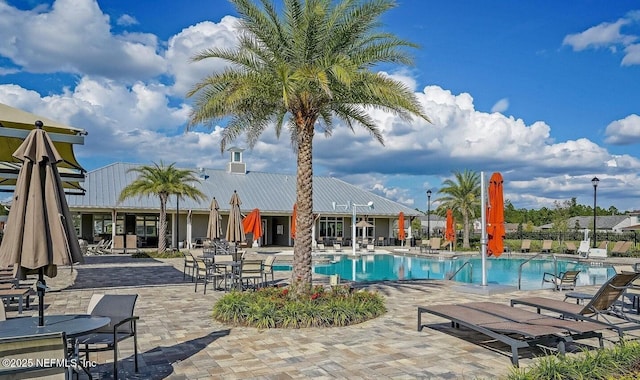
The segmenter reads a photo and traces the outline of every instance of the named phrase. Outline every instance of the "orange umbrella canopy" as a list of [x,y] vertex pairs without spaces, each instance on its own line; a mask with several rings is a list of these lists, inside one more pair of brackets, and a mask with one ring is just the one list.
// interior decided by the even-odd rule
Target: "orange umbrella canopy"
[[504,252],[503,240],[505,236],[504,217],[503,184],[503,179],[500,173],[497,172],[492,174],[489,184],[488,194],[489,198],[489,208],[487,214],[487,233],[488,237],[487,252],[488,256],[492,256],[498,257]]
[[451,209],[447,209],[446,217],[446,221],[445,240],[454,242],[455,238],[455,231],[453,214]]
[[296,228],[297,208],[297,204],[294,204],[293,209],[291,227],[291,236],[294,240],[296,236]]
[[257,208],[253,210],[243,219],[242,223],[244,230],[245,234],[253,233],[253,239],[258,240],[262,235],[262,228],[261,221],[260,210]]
[[402,241],[405,240],[406,237],[404,227],[404,221],[405,223],[404,217],[404,213],[402,212],[399,213],[398,228],[398,239]]

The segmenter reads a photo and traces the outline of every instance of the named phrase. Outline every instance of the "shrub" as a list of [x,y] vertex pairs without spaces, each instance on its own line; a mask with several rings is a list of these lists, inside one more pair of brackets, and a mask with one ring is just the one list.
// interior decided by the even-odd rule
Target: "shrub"
[[289,328],[345,326],[362,322],[382,315],[386,310],[383,297],[377,293],[363,290],[355,291],[346,286],[334,286],[328,290],[321,286],[313,286],[306,289],[300,289],[294,286],[282,288],[263,288],[256,291],[237,292],[233,291],[223,296],[213,307],[213,317],[217,320],[235,325],[249,326],[261,328]]
[[511,380],[578,379],[640,379],[640,342],[623,342],[612,348],[594,351],[585,351],[580,355],[563,357],[552,355],[540,358],[533,364],[526,368],[513,368],[507,379]]

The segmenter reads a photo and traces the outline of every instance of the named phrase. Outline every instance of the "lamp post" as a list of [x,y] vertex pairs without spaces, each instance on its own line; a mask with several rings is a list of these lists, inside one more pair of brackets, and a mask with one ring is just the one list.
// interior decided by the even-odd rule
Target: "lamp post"
[[593,248],[596,248],[597,242],[597,238],[596,234],[597,228],[596,229],[597,214],[596,210],[597,204],[596,200],[597,192],[597,188],[599,181],[598,177],[594,177],[591,181],[593,185],[594,191],[594,218],[593,223],[594,221],[593,240]]
[[427,197],[427,238],[430,242],[430,199],[432,192],[430,189],[426,191]]
[[335,201],[332,204],[334,211],[336,207],[344,207],[345,210],[352,209],[352,253],[355,257],[356,253],[356,211],[357,207],[368,207],[369,209],[373,209],[373,201],[370,201],[366,204],[359,204],[348,202],[344,205],[337,205]]

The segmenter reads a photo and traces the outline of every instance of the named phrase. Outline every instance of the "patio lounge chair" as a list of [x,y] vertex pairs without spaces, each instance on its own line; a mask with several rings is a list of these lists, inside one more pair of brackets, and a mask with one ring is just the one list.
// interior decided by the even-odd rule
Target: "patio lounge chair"
[[421,243],[419,248],[421,253],[426,252],[428,252],[430,248],[430,240],[428,239],[421,239]]
[[577,252],[577,248],[574,242],[568,241],[569,242],[565,242],[565,253],[575,253]]
[[[511,299],[511,306],[520,305],[535,307],[538,313],[542,310],[556,313],[560,313],[563,317],[596,322],[604,324],[609,328],[616,331],[621,338],[625,331],[639,329],[640,325],[639,321],[631,321],[616,304],[623,294],[631,285],[634,281],[640,277],[640,273],[634,273],[624,272],[615,275],[604,284],[601,287],[585,305],[575,304],[553,299],[542,297],[530,297]],[[610,316],[618,318],[620,322],[611,319]]]
[[434,305],[426,307],[418,307],[418,331],[422,331],[422,313],[429,313],[451,321],[452,327],[457,327],[461,325],[481,333],[510,346],[512,364],[518,367],[519,349],[533,347],[540,345],[551,346],[556,346],[560,353],[564,354],[565,342],[595,337],[599,339],[600,347],[602,347],[602,333],[594,331],[594,327],[604,328],[600,325],[591,325],[587,326],[577,321],[565,321],[555,318],[541,315],[523,310],[525,313],[511,313],[504,308],[509,306],[488,302],[455,305]]
[[574,270],[572,271],[561,272],[557,275],[550,273],[546,272],[543,274],[542,285],[546,282],[552,283],[556,290],[562,290],[569,289],[573,290],[575,287],[578,275],[581,272],[578,270]]
[[333,246],[335,252],[340,252],[342,251],[342,247],[340,243],[334,243]]
[[134,370],[138,373],[138,362],[137,329],[136,324],[140,317],[134,315],[135,304],[138,296],[137,294],[129,295],[116,295],[94,294],[90,300],[87,313],[93,316],[109,317],[111,320],[110,324],[92,333],[78,337],[77,340],[79,347],[79,352],[86,352],[86,360],[89,361],[89,352],[109,351],[113,351],[114,355],[113,362],[113,370],[114,380],[118,378],[118,343],[128,338],[132,337],[134,342]]
[[[620,241],[616,243],[616,245],[612,248],[611,253],[613,255],[622,256],[627,254],[633,242],[629,241]],[[620,243],[619,245],[617,244]]]
[[367,244],[366,247],[367,252],[375,252],[375,248],[374,244]]
[[522,240],[521,248],[521,252],[530,252],[531,240],[527,239],[523,239],[525,240]]
[[43,379],[66,379],[66,373],[67,369],[63,366],[40,366],[44,361],[53,362],[57,361],[61,363],[68,359],[67,355],[68,351],[66,335],[62,332],[51,333],[5,338],[0,338],[0,356],[3,360],[7,359],[13,361],[7,363],[25,363],[21,366],[10,366],[6,365],[0,366],[0,378],[5,379],[30,379],[34,378]]
[[546,253],[550,253],[552,248],[552,240],[543,240],[542,246],[541,248],[541,252]]

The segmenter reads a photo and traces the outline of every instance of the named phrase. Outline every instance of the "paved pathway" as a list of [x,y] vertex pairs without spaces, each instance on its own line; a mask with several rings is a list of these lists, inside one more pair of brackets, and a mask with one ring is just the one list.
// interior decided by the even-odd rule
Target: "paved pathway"
[[[223,293],[219,291],[195,292],[192,282],[183,280],[182,259],[133,259],[126,255],[88,256],[85,264],[59,270],[58,277],[47,282],[54,290],[46,294],[46,313],[84,313],[92,293],[137,294],[136,314],[140,316],[139,331],[140,373],[133,373],[132,340],[123,341],[120,346],[120,377],[130,379],[331,379],[339,378],[358,379],[461,379],[494,378],[508,373],[510,368],[509,348],[491,343],[484,344],[486,337],[462,329],[453,331],[445,321],[427,315],[425,320],[438,328],[416,329],[417,306],[435,303],[455,303],[484,300],[507,303],[509,299],[527,294],[534,294],[562,298],[562,293],[549,290],[485,295],[462,293],[454,289],[452,282],[435,280],[370,284],[365,287],[378,291],[385,296],[388,310],[384,316],[361,324],[342,328],[262,329],[228,326],[212,320],[211,311],[214,303]],[[91,356],[100,363],[92,372],[100,379],[112,378],[111,351]],[[533,352],[521,355],[521,365],[530,364]],[[35,305],[25,313],[37,313]],[[16,312],[10,309],[9,316],[15,316]]]

